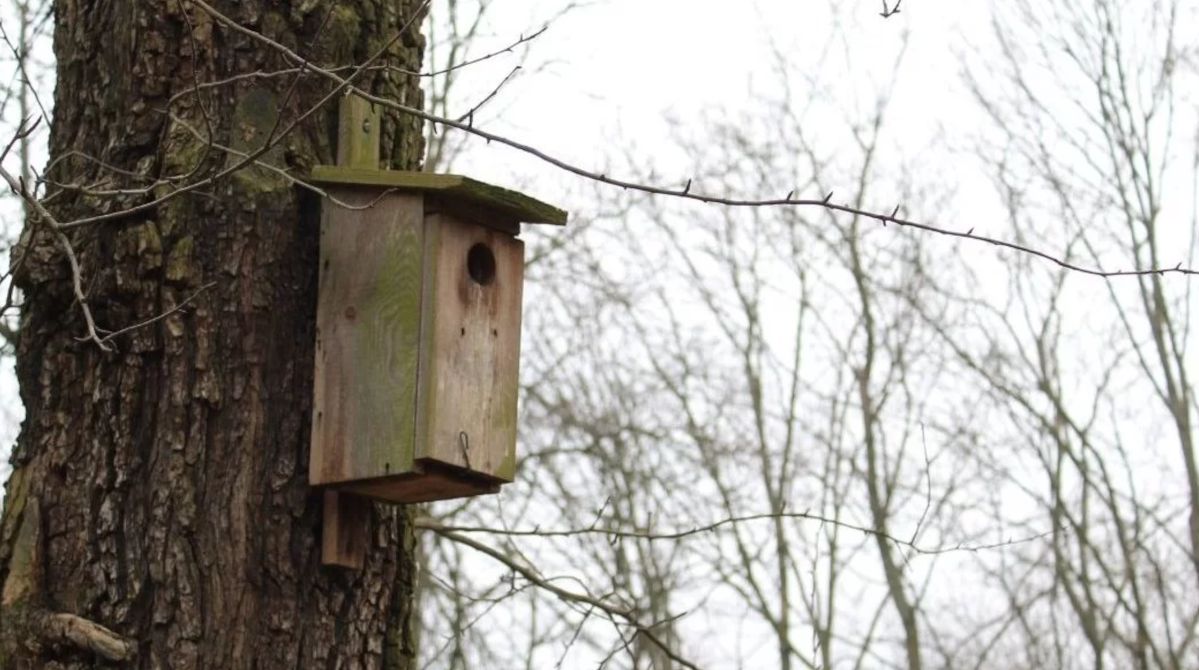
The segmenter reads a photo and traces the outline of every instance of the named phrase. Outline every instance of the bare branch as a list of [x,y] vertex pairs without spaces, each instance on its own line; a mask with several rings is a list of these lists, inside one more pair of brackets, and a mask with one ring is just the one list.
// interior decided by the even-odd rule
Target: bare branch
[[[344,78],[330,70],[317,67],[284,45],[237,23],[202,0],[189,0],[202,8],[219,22],[274,49],[294,62],[311,66],[314,70],[337,84],[339,90],[351,91],[367,100],[405,114],[480,137],[490,142],[495,142],[535,157],[559,169],[596,182],[651,194],[735,207],[766,207],[771,206],[816,207],[866,218],[941,235],[972,240],[1034,256],[1079,273],[1106,278],[1129,276],[1147,276],[1168,274],[1199,275],[1199,270],[1181,266],[1133,270],[1109,270],[1079,265],[1067,259],[1014,242],[974,233],[973,227],[966,231],[955,230],[928,223],[896,217],[883,212],[845,204],[837,204],[824,199],[803,199],[781,198],[747,199],[703,194],[615,178],[577,166],[530,145],[476,127],[472,124],[429,113],[365,91],[352,85],[353,76]],[[90,219],[65,225],[79,225],[101,220],[94,216]],[[360,73],[367,63],[354,72]]]
[[500,562],[540,588],[549,592],[565,601],[589,606],[607,613],[624,621],[635,629],[639,635],[651,641],[674,661],[683,667],[698,670],[697,666],[679,655],[660,640],[652,629],[661,623],[644,623],[638,620],[634,612],[588,594],[571,591],[558,586],[540,575],[529,566],[506,555],[502,552],[490,546],[467,537],[449,528],[424,527],[449,540],[472,548]]
[[668,531],[633,530],[593,527],[559,530],[552,530],[536,528],[524,530],[448,525],[427,517],[418,518],[415,522],[416,527],[440,533],[446,532],[461,533],[482,533],[499,536],[530,537],[569,537],[585,535],[599,535],[611,538],[632,538],[656,541],[672,541],[712,532],[722,527],[756,521],[786,519],[808,520],[859,532],[869,536],[878,537],[922,555],[938,555],[956,552],[979,552],[1033,542],[1050,536],[1054,531],[1047,531],[1019,538],[1013,538],[988,544],[969,544],[961,543],[947,547],[922,547],[913,542],[887,534],[875,529],[834,518],[808,512],[782,512],[748,515],[725,518],[715,522],[685,529]]

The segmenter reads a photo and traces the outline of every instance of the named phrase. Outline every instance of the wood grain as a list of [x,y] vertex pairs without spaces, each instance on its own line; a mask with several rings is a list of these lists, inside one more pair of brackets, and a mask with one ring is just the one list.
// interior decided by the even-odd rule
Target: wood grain
[[[430,210],[421,194],[381,193],[376,187],[338,187],[330,194],[351,206],[372,205],[363,209],[348,209],[327,201],[322,215],[320,272],[310,480],[313,485],[333,485],[345,492],[391,502],[418,502],[491,493],[514,476],[523,262],[523,242],[476,219],[487,214],[478,208],[469,222],[439,206]],[[484,249],[492,275],[481,281],[468,270],[468,258],[473,247]],[[330,560],[341,564],[348,560],[329,546]],[[343,529],[353,521],[338,517]]]
[[[423,208],[421,195],[394,193],[383,196],[368,209],[351,210],[326,202],[321,226],[321,248],[310,482],[317,486],[411,471],[414,450],[417,366],[420,341]],[[365,205],[379,197],[376,189],[338,188],[334,196],[350,204]]]
[[429,192],[441,195],[446,201],[471,203],[487,209],[497,216],[519,222],[565,225],[568,215],[565,211],[519,192],[458,175],[408,171],[367,169],[360,167],[340,166],[314,166],[310,178],[313,182],[332,185],[343,184],[370,185],[393,188],[403,191]]
[[370,523],[371,501],[334,489],[325,489],[323,499],[323,511],[321,556],[322,564],[354,569],[362,569],[370,538]]
[[379,134],[381,129],[379,110],[370,102],[356,95],[347,95],[342,98],[339,104],[339,110],[337,160],[338,165],[351,168],[379,170],[380,140]]
[[385,502],[402,503],[417,503],[498,493],[501,483],[494,479],[478,476],[466,471],[448,466],[442,466],[432,461],[423,461],[416,464],[412,473],[357,482],[347,486],[343,490]]
[[[418,402],[416,457],[458,467],[509,482],[514,474],[523,264],[523,242],[504,233],[464,222],[446,214],[434,214],[426,217],[425,256],[434,261],[426,266],[424,306],[422,320],[421,392]],[[494,254],[495,275],[485,286],[472,279],[467,269],[467,255],[474,245],[483,245]]]

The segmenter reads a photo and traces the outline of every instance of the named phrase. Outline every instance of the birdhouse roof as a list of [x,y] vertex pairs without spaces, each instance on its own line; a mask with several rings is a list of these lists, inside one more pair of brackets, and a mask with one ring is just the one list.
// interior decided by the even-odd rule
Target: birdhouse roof
[[566,225],[567,212],[544,202],[515,191],[458,175],[335,166],[315,166],[311,174],[311,180],[318,183],[348,185],[387,187],[402,191],[429,192],[444,200],[454,200],[490,210],[519,222],[558,225]]

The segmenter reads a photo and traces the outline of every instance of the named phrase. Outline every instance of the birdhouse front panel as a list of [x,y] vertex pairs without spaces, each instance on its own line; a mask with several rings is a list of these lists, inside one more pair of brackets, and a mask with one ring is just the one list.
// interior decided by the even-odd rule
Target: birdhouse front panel
[[426,273],[422,340],[428,345],[422,350],[421,367],[422,392],[419,400],[415,459],[477,471],[504,481],[511,481],[514,474],[523,264],[523,242],[509,234],[442,212],[426,216],[425,257],[433,260]]

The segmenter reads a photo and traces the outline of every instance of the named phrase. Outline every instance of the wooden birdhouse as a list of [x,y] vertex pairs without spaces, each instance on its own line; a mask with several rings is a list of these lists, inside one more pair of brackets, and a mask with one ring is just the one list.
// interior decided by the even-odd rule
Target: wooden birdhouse
[[495,492],[514,475],[524,243],[517,238],[521,223],[565,224],[566,212],[521,194],[460,176],[377,169],[377,118],[361,100],[349,97],[342,107],[339,165],[315,167],[310,178],[329,194],[322,205],[315,375],[309,482],[333,492],[395,503],[413,503]]

